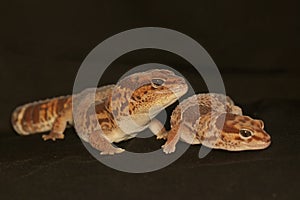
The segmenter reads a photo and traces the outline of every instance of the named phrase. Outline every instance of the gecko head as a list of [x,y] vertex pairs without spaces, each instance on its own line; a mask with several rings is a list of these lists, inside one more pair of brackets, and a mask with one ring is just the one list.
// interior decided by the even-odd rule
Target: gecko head
[[216,142],[216,148],[226,149],[231,151],[252,150],[264,149],[268,147],[271,142],[271,138],[269,134],[264,130],[264,124],[262,120],[253,119],[247,116],[242,116],[229,113],[224,113],[217,118],[216,122],[216,126],[220,131],[220,137],[218,142]]
[[[126,77],[118,82],[117,87],[119,92],[114,92],[112,100],[118,100],[117,95],[119,95],[119,99],[123,97],[122,103],[124,109],[127,105],[127,111],[130,115],[139,114],[146,114],[152,118],[157,114],[163,109],[173,103],[187,92],[188,87],[183,77],[178,76],[173,72],[169,70],[161,69],[156,69],[138,73],[136,73]],[[122,112],[122,106],[121,104],[121,108],[120,112]],[[117,94],[122,93],[124,94]]]

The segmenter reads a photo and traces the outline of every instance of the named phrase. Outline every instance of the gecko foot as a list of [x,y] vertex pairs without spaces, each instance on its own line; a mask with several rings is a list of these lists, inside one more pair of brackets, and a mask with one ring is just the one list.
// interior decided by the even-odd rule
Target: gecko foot
[[155,136],[157,136],[156,139],[162,139],[166,140],[168,135],[168,132],[164,129],[163,129]]
[[112,155],[124,152],[125,150],[121,148],[113,148],[115,147],[111,148],[101,152],[100,154],[103,155]]
[[42,135],[43,140],[46,141],[52,139],[54,141],[57,139],[64,139],[64,134],[60,133],[50,132],[51,133]]
[[176,146],[172,144],[166,144],[162,146],[163,152],[167,154],[169,154],[175,152]]

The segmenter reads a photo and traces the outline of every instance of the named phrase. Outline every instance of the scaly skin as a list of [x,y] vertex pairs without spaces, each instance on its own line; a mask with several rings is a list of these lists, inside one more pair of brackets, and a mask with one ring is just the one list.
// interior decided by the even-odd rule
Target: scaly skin
[[171,129],[168,133],[167,142],[162,146],[164,153],[171,153],[175,151],[176,145],[179,140],[180,139],[190,144],[202,144],[211,148],[232,151],[255,150],[267,148],[271,142],[271,138],[264,130],[264,124],[262,120],[258,120],[242,115],[242,111],[239,107],[234,105],[233,101],[229,97],[219,94],[209,93],[195,95],[186,99],[175,108],[171,116]]
[[89,88],[76,95],[60,97],[31,103],[16,108],[12,115],[12,124],[16,132],[22,135],[26,135],[48,131],[52,131],[50,133],[42,136],[44,140],[49,140],[64,139],[63,133],[67,124],[74,125],[77,133],[83,140],[89,143],[103,154],[111,154],[120,153],[124,151],[123,149],[114,147],[111,143],[126,140],[135,137],[138,132],[148,128],[159,138],[166,138],[166,133],[161,123],[154,118],[160,111],[170,105],[187,92],[188,87],[184,79],[167,70],[149,70],[149,71],[133,74],[124,78],[115,85],[110,85],[98,88]]

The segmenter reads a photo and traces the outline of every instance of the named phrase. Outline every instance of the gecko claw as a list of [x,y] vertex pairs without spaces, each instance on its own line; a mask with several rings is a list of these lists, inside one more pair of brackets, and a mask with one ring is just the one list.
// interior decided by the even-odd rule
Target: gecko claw
[[162,139],[166,140],[167,138],[167,134],[168,136],[167,132],[165,132],[163,133],[157,134],[156,140],[157,138],[157,140]]
[[57,140],[55,139],[64,139],[64,134],[52,132],[51,133],[42,135],[42,139],[45,141],[52,139],[50,140],[55,141]]
[[175,152],[176,147],[174,146],[176,145],[169,145],[171,144],[168,145],[164,144],[166,145],[162,145],[163,152],[166,154],[169,154]]

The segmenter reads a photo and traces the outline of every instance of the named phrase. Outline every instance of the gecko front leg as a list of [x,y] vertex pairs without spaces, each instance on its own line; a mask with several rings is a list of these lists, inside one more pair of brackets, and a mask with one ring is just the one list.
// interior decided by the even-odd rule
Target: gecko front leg
[[121,148],[117,148],[113,146],[103,134],[100,130],[92,132],[89,136],[89,142],[91,145],[91,146],[100,151],[101,151],[100,155],[111,155],[119,153],[126,151],[125,150]]
[[174,152],[176,148],[176,144],[177,144],[180,138],[179,127],[177,126],[175,127],[174,127],[168,132],[167,139],[166,143],[162,146],[163,151],[167,154],[170,153]]

